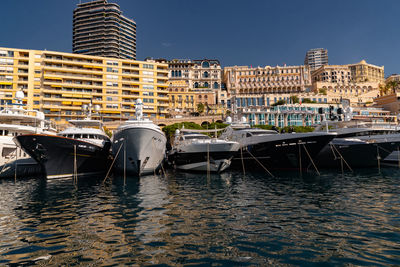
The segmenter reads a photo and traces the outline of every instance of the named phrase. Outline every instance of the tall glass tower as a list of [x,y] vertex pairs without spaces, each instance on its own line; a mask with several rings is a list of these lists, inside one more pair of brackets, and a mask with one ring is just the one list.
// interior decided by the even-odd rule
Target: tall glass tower
[[107,0],[97,0],[78,4],[73,13],[73,53],[98,56],[131,59],[136,59],[136,24],[133,20],[129,19],[122,15],[119,5],[114,3],[108,3]]

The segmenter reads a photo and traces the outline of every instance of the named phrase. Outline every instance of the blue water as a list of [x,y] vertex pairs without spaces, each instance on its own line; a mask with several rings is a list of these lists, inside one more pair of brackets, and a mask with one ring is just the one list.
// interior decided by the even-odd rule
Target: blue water
[[103,183],[103,177],[80,179],[76,185],[72,179],[48,181],[42,179],[0,180],[0,266],[9,264],[53,266],[62,265],[104,266],[119,265],[161,265],[165,266],[198,265],[228,266],[237,265],[305,265],[309,266],[344,265],[400,265],[400,169],[385,169],[379,174],[376,169],[342,174],[325,172],[320,176],[289,173],[272,178],[263,173],[245,174],[231,171],[219,175],[189,174],[170,172],[165,176],[150,176],[139,179],[128,177],[124,185],[124,178],[114,178]]

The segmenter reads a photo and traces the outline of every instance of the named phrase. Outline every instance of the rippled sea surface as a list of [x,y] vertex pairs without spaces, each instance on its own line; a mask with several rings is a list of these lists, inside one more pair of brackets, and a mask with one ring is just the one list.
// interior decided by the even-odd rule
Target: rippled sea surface
[[211,265],[216,266],[253,265],[400,265],[400,169],[385,169],[379,174],[376,169],[343,174],[325,172],[320,176],[289,173],[273,178],[263,173],[243,175],[239,172],[227,172],[220,175],[187,174],[171,171],[165,176],[149,176],[138,179],[129,176],[126,180],[116,177],[103,183],[103,177],[81,178],[76,185],[72,179],[47,181],[43,179],[0,180],[0,265],[80,265],[84,266],[137,265]]

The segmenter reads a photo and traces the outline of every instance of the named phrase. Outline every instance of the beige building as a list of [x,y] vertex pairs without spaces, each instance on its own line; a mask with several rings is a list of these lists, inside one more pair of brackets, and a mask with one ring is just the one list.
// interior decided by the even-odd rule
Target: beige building
[[316,82],[334,83],[343,84],[348,84],[350,83],[352,79],[350,70],[348,66],[346,65],[325,65],[320,67],[311,73],[313,83]]
[[383,84],[384,67],[380,67],[368,64],[364,60],[359,63],[348,65],[325,65],[312,72],[313,90],[316,93],[320,93],[324,94],[328,97],[328,101],[339,102],[343,99],[349,99],[353,106],[360,105],[370,105],[379,94],[380,85]]
[[311,90],[311,78],[309,66],[282,66],[272,67],[268,66],[264,67],[233,66],[233,67],[224,67],[224,79],[229,97],[235,99],[237,107],[256,106],[269,106],[280,100],[288,101],[291,95],[299,94]]
[[135,100],[139,98],[143,100],[144,106],[144,116],[152,118],[163,118],[167,114],[168,102],[168,65],[151,61],[137,61],[126,59],[118,59],[59,52],[8,48],[0,48],[0,87],[4,94],[0,99],[2,108],[6,103],[10,103],[18,90],[23,90],[26,96],[24,102],[28,109],[33,109],[43,111],[47,118],[62,122],[70,119],[83,118],[84,116],[81,109],[83,104],[92,103],[101,107],[100,113],[94,116],[107,121],[126,119],[134,115],[135,109]]
[[169,69],[169,81],[183,81],[187,84],[188,88],[198,95],[196,98],[198,102],[210,105],[226,105],[227,94],[223,87],[222,80],[222,76],[223,72],[219,61],[214,59],[193,60],[179,59],[175,59],[168,61],[160,59],[156,61],[168,63]]
[[358,63],[348,65],[349,68],[351,73],[352,81],[357,83],[360,82],[373,82],[382,83],[385,81],[384,76],[384,66],[378,66],[366,63],[366,62],[367,61],[363,60]]
[[393,74],[391,75],[385,79],[385,83],[388,83],[393,81],[396,82],[400,82],[400,74]]
[[375,105],[378,107],[384,108],[384,109],[389,111],[393,114],[397,114],[396,115],[400,114],[400,93],[391,93],[393,94],[389,94],[385,95],[375,98]]
[[189,114],[196,111],[197,103],[197,97],[196,93],[189,89],[187,82],[182,80],[170,80],[169,83],[169,107],[170,115],[183,114]]
[[233,66],[233,67],[224,67],[224,81],[228,91],[238,94],[256,93],[260,94],[275,93],[277,94],[282,93],[299,93],[305,91],[311,87],[311,77],[309,68],[306,66],[285,66],[269,67],[271,66],[261,67]]

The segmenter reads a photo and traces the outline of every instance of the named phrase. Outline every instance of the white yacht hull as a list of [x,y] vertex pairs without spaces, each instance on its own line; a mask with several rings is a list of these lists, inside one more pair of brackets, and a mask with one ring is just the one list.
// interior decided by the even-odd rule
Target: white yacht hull
[[12,136],[0,136],[0,166],[11,162],[16,160],[21,159],[29,158],[29,155],[28,155],[19,147],[14,143],[13,138]]
[[150,128],[142,127],[134,127],[130,128],[125,128],[118,131],[114,134],[113,149],[113,154],[115,158],[114,168],[119,172],[126,172],[127,174],[140,176],[154,173],[161,165],[165,157],[166,141],[165,135],[161,132]]
[[169,159],[171,163],[175,165],[176,169],[180,170],[189,171],[207,172],[207,171],[220,173],[228,168],[231,164],[231,160],[240,147],[240,144],[236,142],[220,140],[188,140],[190,141],[175,146],[174,150],[170,152]]

